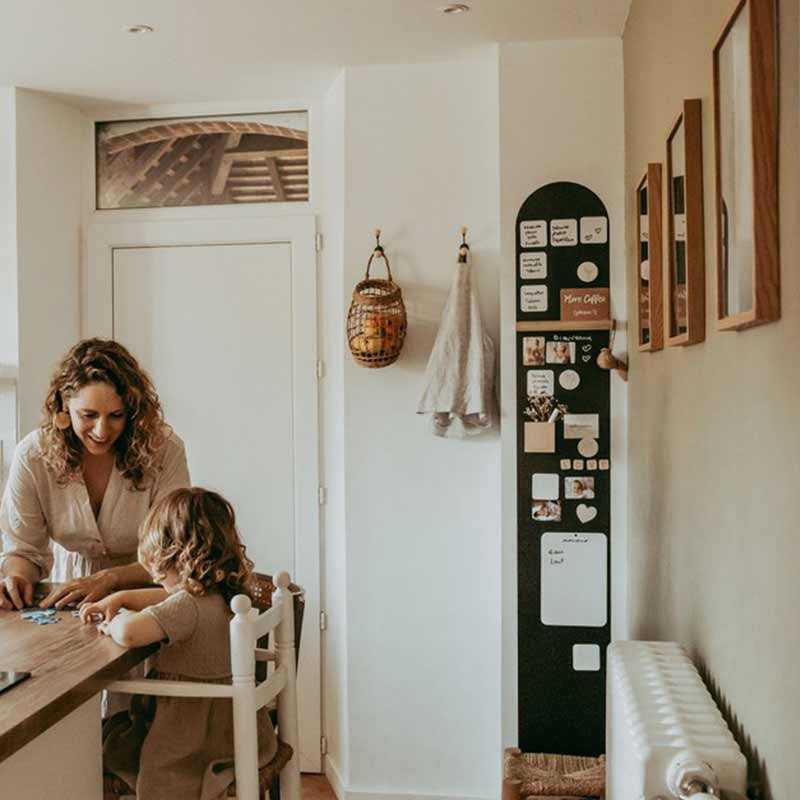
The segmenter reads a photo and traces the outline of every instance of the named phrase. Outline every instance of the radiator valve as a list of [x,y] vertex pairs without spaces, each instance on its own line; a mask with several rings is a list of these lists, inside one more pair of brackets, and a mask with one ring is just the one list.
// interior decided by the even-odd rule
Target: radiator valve
[[719,800],[718,783],[717,777],[711,765],[687,753],[682,753],[674,759],[667,771],[667,785],[670,792],[681,800]]

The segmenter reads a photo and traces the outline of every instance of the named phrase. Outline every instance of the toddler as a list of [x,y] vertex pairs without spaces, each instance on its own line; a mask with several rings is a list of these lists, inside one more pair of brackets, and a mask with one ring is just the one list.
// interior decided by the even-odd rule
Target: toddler
[[[253,567],[238,536],[233,508],[223,497],[206,489],[175,489],[155,505],[145,519],[139,537],[138,558],[161,588],[122,591],[81,607],[81,618],[85,623],[103,617],[98,629],[129,648],[163,641],[161,649],[151,659],[149,678],[227,684],[231,682],[229,623],[232,617],[228,603],[234,595],[248,592]],[[190,698],[134,696],[130,708],[105,721],[103,729],[104,768],[136,788],[138,800],[172,800],[179,798],[222,799],[234,777],[232,705],[230,698]],[[277,740],[265,708],[259,710],[259,765],[267,764],[277,751]]]

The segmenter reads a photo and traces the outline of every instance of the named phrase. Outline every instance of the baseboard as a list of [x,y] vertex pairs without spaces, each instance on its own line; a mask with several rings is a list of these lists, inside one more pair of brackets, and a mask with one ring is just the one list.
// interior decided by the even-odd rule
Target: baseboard
[[497,797],[482,797],[454,795],[437,795],[410,793],[382,793],[359,790],[357,791],[346,791],[345,796],[345,800],[497,800]]
[[325,774],[338,800],[498,800],[498,797],[486,797],[440,794],[423,794],[410,792],[402,793],[395,793],[375,792],[362,789],[353,790],[345,786],[340,773],[338,767],[329,755],[325,755],[323,767]]
[[347,800],[347,794],[338,767],[329,755],[325,755],[323,761],[323,770],[338,800]]

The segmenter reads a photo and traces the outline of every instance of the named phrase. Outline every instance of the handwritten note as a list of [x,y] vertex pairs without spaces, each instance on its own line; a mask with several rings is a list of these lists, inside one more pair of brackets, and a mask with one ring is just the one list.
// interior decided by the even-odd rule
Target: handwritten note
[[541,620],[544,625],[602,627],[607,624],[607,536],[602,533],[575,533],[545,532],[541,539]]
[[520,222],[520,246],[524,248],[545,247],[547,244],[547,222],[544,220],[527,220]]
[[606,217],[582,217],[580,220],[580,240],[582,244],[605,244],[608,240],[608,221]]
[[547,277],[547,256],[546,252],[535,252],[531,253],[520,253],[520,276],[522,280],[539,279],[543,279]]
[[552,247],[574,246],[578,244],[577,219],[553,219],[550,224],[550,242]]
[[528,370],[527,377],[527,391],[528,395],[554,395],[554,370]]
[[521,311],[526,312],[543,312],[548,310],[548,304],[547,287],[544,285],[527,285],[520,288],[520,303]]

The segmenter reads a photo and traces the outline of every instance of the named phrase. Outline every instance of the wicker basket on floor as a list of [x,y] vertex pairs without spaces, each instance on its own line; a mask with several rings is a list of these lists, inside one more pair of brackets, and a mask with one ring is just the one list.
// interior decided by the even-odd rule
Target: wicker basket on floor
[[605,756],[599,758],[537,753],[522,753],[518,748],[507,748],[504,754],[504,771],[503,794],[504,800],[520,800],[524,798],[546,797],[550,800],[561,798],[603,798],[605,789]]

